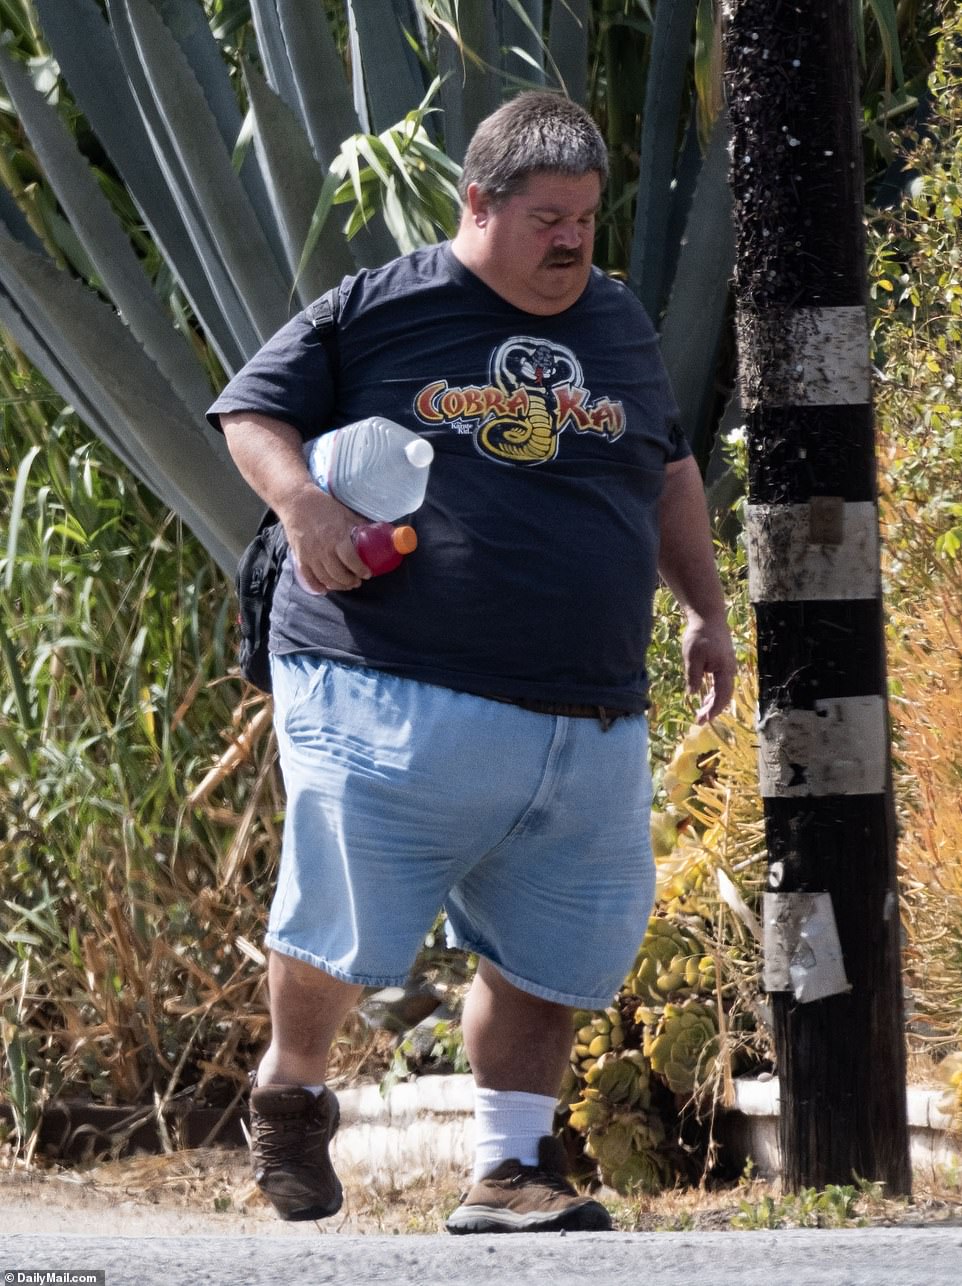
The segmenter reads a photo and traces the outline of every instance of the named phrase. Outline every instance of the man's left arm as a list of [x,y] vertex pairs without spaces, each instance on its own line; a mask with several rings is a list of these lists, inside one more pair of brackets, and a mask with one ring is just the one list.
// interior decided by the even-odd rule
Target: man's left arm
[[728,704],[733,694],[736,663],[726,616],[726,605],[717,569],[704,489],[698,467],[691,456],[668,464],[659,510],[660,541],[659,572],[685,611],[687,623],[683,639],[683,655],[687,691],[698,694],[708,678],[711,684],[697,715],[697,722],[704,723],[720,714]]

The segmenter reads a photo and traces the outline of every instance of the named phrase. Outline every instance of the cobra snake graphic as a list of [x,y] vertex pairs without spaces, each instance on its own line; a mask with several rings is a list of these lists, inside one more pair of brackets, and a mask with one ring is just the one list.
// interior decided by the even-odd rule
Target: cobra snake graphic
[[527,395],[527,412],[525,416],[496,416],[479,427],[477,440],[483,450],[496,458],[520,464],[541,464],[554,458],[558,448],[558,427],[556,423],[556,399],[551,387],[556,383],[580,382],[581,374],[579,366],[568,353],[536,340],[513,339],[501,347],[493,361],[492,380],[509,395],[522,389]]

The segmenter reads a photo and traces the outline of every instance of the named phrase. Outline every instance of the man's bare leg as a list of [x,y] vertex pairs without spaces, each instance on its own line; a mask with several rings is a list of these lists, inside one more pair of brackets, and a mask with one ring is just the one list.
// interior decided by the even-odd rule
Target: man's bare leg
[[465,1045],[475,1078],[475,1161],[473,1186],[445,1224],[451,1233],[562,1231],[597,1231],[611,1229],[611,1217],[599,1202],[577,1193],[565,1179],[567,1160],[560,1140],[552,1135],[557,1096],[571,1050],[573,1035],[570,1009],[514,988],[488,961],[481,961],[468,995],[462,1021]]
[[360,985],[347,983],[296,958],[277,952],[270,952],[268,969],[268,980],[272,1028],[271,1042],[258,1068],[257,1079],[259,1087],[270,1085],[321,1085],[325,1082],[330,1047],[345,1017],[358,999],[363,989]]
[[478,1088],[557,1096],[570,1055],[573,1038],[570,1009],[522,991],[508,982],[489,961],[481,959],[464,1005],[462,1027],[465,1048]]

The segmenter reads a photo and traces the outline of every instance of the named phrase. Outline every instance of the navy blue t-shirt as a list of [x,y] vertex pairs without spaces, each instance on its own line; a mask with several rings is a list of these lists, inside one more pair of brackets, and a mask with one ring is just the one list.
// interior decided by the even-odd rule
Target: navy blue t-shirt
[[513,307],[462,265],[446,242],[343,281],[337,307],[335,372],[306,311],[293,319],[231,380],[208,414],[252,410],[291,423],[305,439],[377,413],[427,437],[435,451],[425,502],[412,518],[420,544],[398,569],[350,591],[318,597],[302,592],[285,563],[271,610],[271,650],[276,653],[308,651],[483,695],[583,702],[640,711],[646,707],[645,653],[649,641],[658,549],[658,505],[666,462],[688,455],[652,325],[632,293],[594,268],[580,300],[559,315],[537,316]]

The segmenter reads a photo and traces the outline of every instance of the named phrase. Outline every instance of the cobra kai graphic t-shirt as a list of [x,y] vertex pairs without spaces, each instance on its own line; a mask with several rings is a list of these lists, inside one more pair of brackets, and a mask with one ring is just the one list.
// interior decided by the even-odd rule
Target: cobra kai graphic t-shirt
[[517,310],[461,265],[446,242],[345,280],[339,289],[333,363],[306,310],[278,332],[227,386],[208,414],[252,409],[294,425],[305,439],[377,413],[427,437],[435,451],[425,503],[412,518],[420,544],[398,569],[349,592],[310,596],[299,589],[287,563],[279,580],[271,616],[271,650],[278,653],[309,651],[473,693],[599,704],[639,711],[646,707],[645,653],[649,640],[658,548],[657,510],[666,463],[688,454],[651,322],[628,290],[596,269],[576,305],[547,318]]

